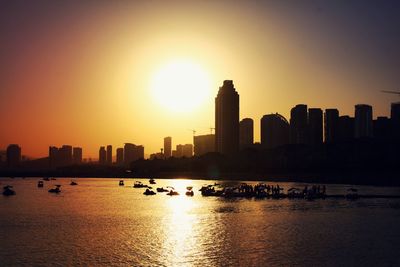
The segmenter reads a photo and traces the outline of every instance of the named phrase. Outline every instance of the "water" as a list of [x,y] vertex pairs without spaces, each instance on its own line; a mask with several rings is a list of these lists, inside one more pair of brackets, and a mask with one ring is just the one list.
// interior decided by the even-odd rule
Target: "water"
[[[70,178],[46,182],[44,188],[37,188],[37,179],[32,178],[20,179],[0,179],[1,185],[12,184],[18,195],[9,197],[0,196],[0,266],[7,266],[186,266],[375,266],[400,266],[400,199],[362,199],[355,201],[329,199],[312,201],[283,199],[279,200],[227,199],[212,197],[202,197],[197,190],[205,183],[214,183],[214,181],[188,180],[157,180],[157,186],[174,186],[182,195],[173,197],[159,193],[154,196],[143,196],[144,189],[132,188],[134,179],[125,179],[125,187],[118,186],[119,179],[77,179],[79,186],[69,186]],[[400,188],[357,186],[360,193],[379,194],[400,194]],[[329,185],[326,193],[337,194],[345,192],[346,185]],[[62,192],[58,195],[46,192],[55,184],[61,184]],[[184,193],[187,185],[194,185],[195,197],[187,197]],[[296,185],[303,188],[303,184],[279,183],[286,189]]]

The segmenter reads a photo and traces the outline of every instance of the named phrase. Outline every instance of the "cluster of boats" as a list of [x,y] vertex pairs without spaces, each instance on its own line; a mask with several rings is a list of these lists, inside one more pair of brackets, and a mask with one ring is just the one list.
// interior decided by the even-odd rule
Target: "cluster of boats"
[[[133,187],[136,188],[146,188],[146,190],[142,193],[145,195],[156,195],[158,193],[165,193],[170,196],[174,196],[181,195],[175,189],[175,188],[171,186],[167,186],[166,188],[162,187],[160,187],[156,188],[157,193],[156,192],[152,190],[152,186],[144,184],[140,181],[135,181]],[[185,195],[189,196],[193,196],[194,195],[193,188],[192,186],[188,186]],[[157,182],[153,179],[149,179],[149,183],[154,185]],[[124,186],[124,182],[125,181],[121,180],[119,182],[119,186]]]

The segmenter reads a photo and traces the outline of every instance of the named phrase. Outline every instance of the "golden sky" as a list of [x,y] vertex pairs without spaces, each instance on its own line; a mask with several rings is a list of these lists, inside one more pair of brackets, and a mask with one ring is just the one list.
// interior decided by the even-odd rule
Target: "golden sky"
[[[390,103],[396,101],[396,96],[382,94],[379,90],[396,90],[399,83],[399,29],[396,9],[387,4],[378,7],[365,5],[352,1],[337,4],[327,1],[232,1],[103,1],[36,1],[29,4],[9,1],[1,10],[0,79],[0,149],[5,149],[9,143],[21,144],[23,154],[36,157],[47,156],[49,145],[69,144],[83,147],[84,157],[97,158],[99,146],[111,144],[116,148],[127,142],[145,145],[145,154],[157,152],[163,145],[163,137],[172,135],[173,145],[192,142],[192,128],[199,134],[207,134],[214,125],[214,98],[224,79],[232,79],[240,96],[240,118],[249,117],[255,119],[255,141],[259,141],[259,121],[264,114],[279,112],[289,119],[290,108],[299,103],[305,103],[311,107],[338,108],[341,114],[354,115],[354,104],[365,103],[374,106],[374,116],[390,115]],[[195,107],[189,103],[184,109],[172,109],[161,104],[151,89],[158,71],[166,65],[180,60],[196,65],[208,78],[208,96]],[[170,104],[179,104],[179,100]]]

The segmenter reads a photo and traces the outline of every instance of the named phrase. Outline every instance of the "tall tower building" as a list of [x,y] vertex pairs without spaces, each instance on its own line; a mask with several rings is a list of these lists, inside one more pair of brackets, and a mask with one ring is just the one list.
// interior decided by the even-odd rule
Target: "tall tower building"
[[309,111],[308,116],[308,122],[309,140],[309,144],[314,145],[321,144],[323,141],[323,119],[322,110],[319,108],[311,108],[307,111]]
[[325,141],[327,143],[329,143],[336,142],[338,138],[338,130],[339,124],[338,126],[339,120],[339,111],[336,109],[326,109],[325,112],[324,117]]
[[216,147],[216,151],[223,154],[233,154],[239,151],[239,95],[235,89],[232,80],[225,80],[222,87],[220,87],[217,97],[215,99],[215,127]]
[[355,106],[355,138],[369,138],[373,137],[373,119],[372,106],[364,104],[359,104]]
[[309,140],[308,135],[308,118],[307,105],[304,104],[300,104],[295,106],[295,107],[291,109],[290,128],[290,140],[292,144],[307,144]]
[[15,144],[10,144],[7,148],[6,152],[7,158],[7,166],[10,168],[17,168],[19,165],[21,161],[21,148],[19,145]]
[[122,148],[117,148],[116,151],[116,164],[119,165],[123,165],[124,161],[124,149]]
[[82,163],[82,148],[80,147],[73,147],[73,163],[78,164]]
[[172,155],[172,138],[170,137],[165,137],[164,140],[164,152],[165,158],[170,158]]
[[106,161],[108,165],[112,165],[112,145],[108,145],[107,147],[106,156]]
[[272,114],[264,115],[261,120],[261,145],[265,148],[273,148],[284,145],[288,144],[289,142],[290,127],[288,122],[281,114],[275,113],[277,114]]
[[254,141],[254,124],[253,119],[249,118],[245,118],[241,120],[239,124],[239,147],[242,149],[248,147],[252,145]]
[[104,165],[106,164],[106,150],[104,146],[101,146],[99,150],[99,164]]

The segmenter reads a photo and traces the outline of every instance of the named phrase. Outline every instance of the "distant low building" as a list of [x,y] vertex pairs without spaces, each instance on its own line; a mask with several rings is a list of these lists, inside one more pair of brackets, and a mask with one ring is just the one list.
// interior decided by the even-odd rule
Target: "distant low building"
[[145,158],[144,157],[144,147],[141,145],[137,145],[130,143],[125,143],[124,148],[124,161],[125,165],[129,165],[134,161]]
[[172,151],[173,157],[179,158],[184,157],[192,157],[193,155],[193,145],[191,144],[186,144],[184,145],[180,144],[176,146],[176,150]]
[[66,166],[73,164],[73,150],[72,146],[68,145],[63,145],[63,146],[59,148],[54,146],[50,146],[49,149],[49,162],[50,168],[54,168]]

